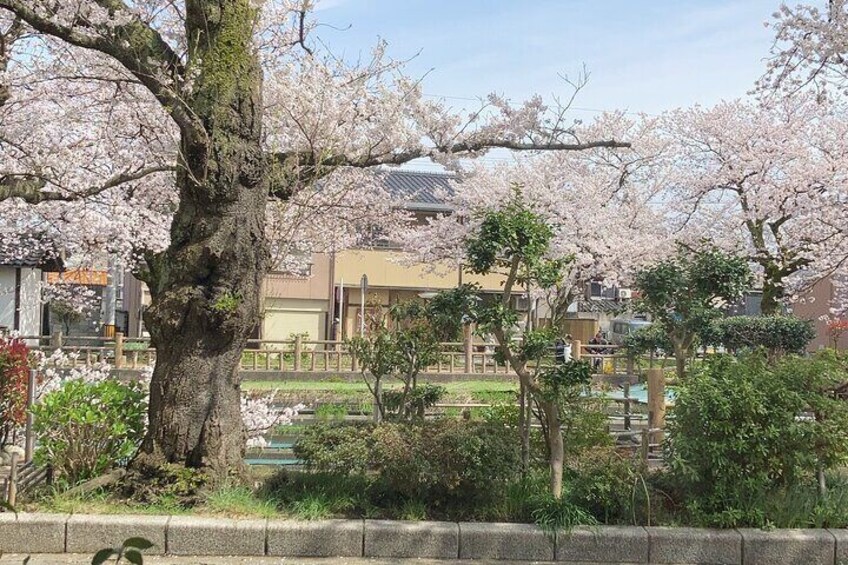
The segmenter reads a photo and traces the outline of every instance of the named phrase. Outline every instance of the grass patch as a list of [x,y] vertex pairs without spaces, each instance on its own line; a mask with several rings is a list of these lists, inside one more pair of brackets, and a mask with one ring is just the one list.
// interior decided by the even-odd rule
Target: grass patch
[[22,508],[27,511],[33,511],[66,514],[129,514],[162,515],[186,514],[190,511],[178,503],[177,499],[164,497],[155,504],[138,504],[117,500],[109,493],[105,491],[97,491],[83,495],[76,495],[50,488],[38,493],[33,501],[25,503]]
[[273,517],[278,515],[276,501],[271,498],[262,498],[250,488],[242,486],[220,488],[206,495],[203,506],[212,513],[230,516],[257,516],[265,518]]

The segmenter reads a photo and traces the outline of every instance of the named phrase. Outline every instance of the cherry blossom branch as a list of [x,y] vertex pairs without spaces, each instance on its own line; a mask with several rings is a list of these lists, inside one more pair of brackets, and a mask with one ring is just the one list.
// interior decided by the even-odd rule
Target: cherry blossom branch
[[86,199],[126,183],[140,180],[152,174],[163,172],[174,172],[177,167],[158,165],[143,168],[136,171],[120,173],[106,180],[103,184],[80,191],[62,192],[52,192],[44,190],[50,181],[45,177],[41,177],[36,174],[14,174],[0,175],[0,202],[10,198],[19,198],[29,204],[36,204],[49,201],[69,201]]
[[[160,102],[168,111],[183,133],[199,141],[205,137],[205,131],[200,122],[183,103],[176,86],[185,78],[185,69],[179,57],[157,31],[134,16],[124,3],[119,0],[97,0],[96,4],[112,13],[123,12],[127,17],[97,24],[78,16],[70,23],[60,23],[59,13],[61,2],[37,11],[31,0],[0,0],[0,7],[10,11],[37,31],[60,39],[72,45],[100,52],[113,58],[135,76]],[[165,83],[164,77],[168,77],[172,84]]]

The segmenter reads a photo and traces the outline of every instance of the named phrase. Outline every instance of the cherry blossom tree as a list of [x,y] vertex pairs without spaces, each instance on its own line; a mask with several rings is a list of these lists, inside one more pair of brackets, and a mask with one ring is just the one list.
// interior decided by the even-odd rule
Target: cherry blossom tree
[[[79,245],[100,245],[136,258],[139,276],[148,283],[153,301],[145,319],[158,354],[151,384],[150,427],[135,465],[139,467],[170,462],[205,468],[218,477],[241,467],[246,435],[240,413],[238,368],[241,352],[258,317],[260,284],[269,265],[268,200],[288,201],[307,191],[318,179],[383,164],[399,164],[427,155],[441,161],[480,154],[490,148],[571,151],[621,146],[614,138],[598,138],[563,120],[565,108],[545,105],[539,96],[517,106],[491,95],[469,116],[422,97],[420,82],[405,76],[402,64],[389,59],[381,43],[366,61],[351,63],[320,51],[309,39],[313,26],[309,0],[0,0],[2,18],[2,144],[0,195],[5,210],[16,210],[21,220],[79,240]],[[71,237],[73,224],[82,230]]]
[[726,249],[744,254],[757,267],[763,290],[762,309],[764,314],[777,314],[781,304],[819,280],[848,264],[848,228],[843,211],[848,199],[848,183],[844,165],[848,156],[848,122],[842,109],[806,96],[773,100],[769,103],[738,100],[720,103],[712,108],[697,107],[672,112],[665,117],[665,132],[671,137],[675,154],[671,161],[675,170],[671,202],[678,208],[684,240],[710,239]]
[[[775,33],[775,39],[765,73],[757,83],[757,94],[764,98],[791,98],[814,95],[820,101],[832,100],[838,103],[844,102],[848,87],[848,2],[844,0],[830,0],[820,4],[782,4],[774,15],[774,21],[769,23]],[[832,314],[838,317],[848,310],[848,265],[844,261],[829,272],[836,289],[836,296],[831,305]],[[848,197],[836,202],[836,208],[833,212],[842,220],[840,228],[843,238],[848,232],[848,221],[842,211],[848,203]]]
[[602,114],[590,128],[596,137],[625,138],[632,141],[631,148],[575,153],[555,153],[519,159],[498,167],[477,167],[458,178],[453,195],[443,195],[455,211],[450,215],[438,217],[425,226],[408,228],[398,237],[412,252],[411,259],[436,265],[444,261],[462,264],[466,240],[474,233],[486,212],[499,209],[510,201],[517,187],[523,201],[555,232],[549,252],[552,258],[567,259],[562,280],[553,291],[538,295],[550,304],[554,321],[563,319],[567,309],[591,281],[602,281],[610,285],[628,283],[635,272],[673,250],[673,242],[670,238],[670,219],[665,217],[663,199],[669,169],[665,164],[669,142],[656,134],[656,120],[643,117],[634,119],[619,113]]

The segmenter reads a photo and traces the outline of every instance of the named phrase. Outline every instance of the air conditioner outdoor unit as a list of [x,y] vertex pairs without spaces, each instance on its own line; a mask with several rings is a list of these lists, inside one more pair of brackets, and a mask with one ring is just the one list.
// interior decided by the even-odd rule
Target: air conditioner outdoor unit
[[624,300],[631,299],[632,297],[632,293],[631,289],[619,289],[618,292],[618,298]]

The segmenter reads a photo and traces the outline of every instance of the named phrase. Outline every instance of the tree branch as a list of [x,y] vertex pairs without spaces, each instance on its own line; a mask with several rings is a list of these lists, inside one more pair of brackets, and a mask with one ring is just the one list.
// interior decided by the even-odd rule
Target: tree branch
[[[543,143],[521,142],[490,138],[463,142],[431,148],[418,148],[399,152],[365,156],[356,158],[345,155],[333,155],[322,157],[312,152],[291,152],[279,153],[271,157],[271,161],[274,165],[296,172],[292,176],[302,183],[307,184],[327,175],[339,167],[368,168],[384,165],[401,165],[419,158],[444,154],[460,155],[495,148],[502,148],[518,151],[580,151],[598,148],[630,148],[632,143],[618,141],[614,139],[585,142],[566,143],[558,142]],[[293,184],[271,182],[270,195],[286,200],[293,192]],[[291,182],[292,177],[285,177]]]
[[[54,37],[75,46],[100,52],[111,57],[137,78],[157,99],[169,113],[180,128],[181,132],[190,139],[200,141],[205,137],[204,127],[183,102],[179,92],[181,83],[185,76],[185,69],[179,57],[156,30],[134,16],[126,23],[118,25],[94,25],[80,18],[70,25],[59,23],[56,17],[56,7],[45,14],[36,11],[29,0],[0,0],[0,7],[10,11],[40,33]],[[97,4],[113,12],[132,13],[121,0],[96,0]],[[172,84],[162,81],[166,76]]]
[[103,184],[91,187],[81,191],[65,193],[44,191],[49,182],[47,178],[32,174],[9,174],[0,176],[0,202],[12,198],[19,198],[28,204],[36,204],[49,201],[69,201],[80,200],[91,197],[125,183],[139,180],[149,175],[160,172],[173,172],[177,168],[172,166],[152,166],[129,172],[122,172],[106,180]]

